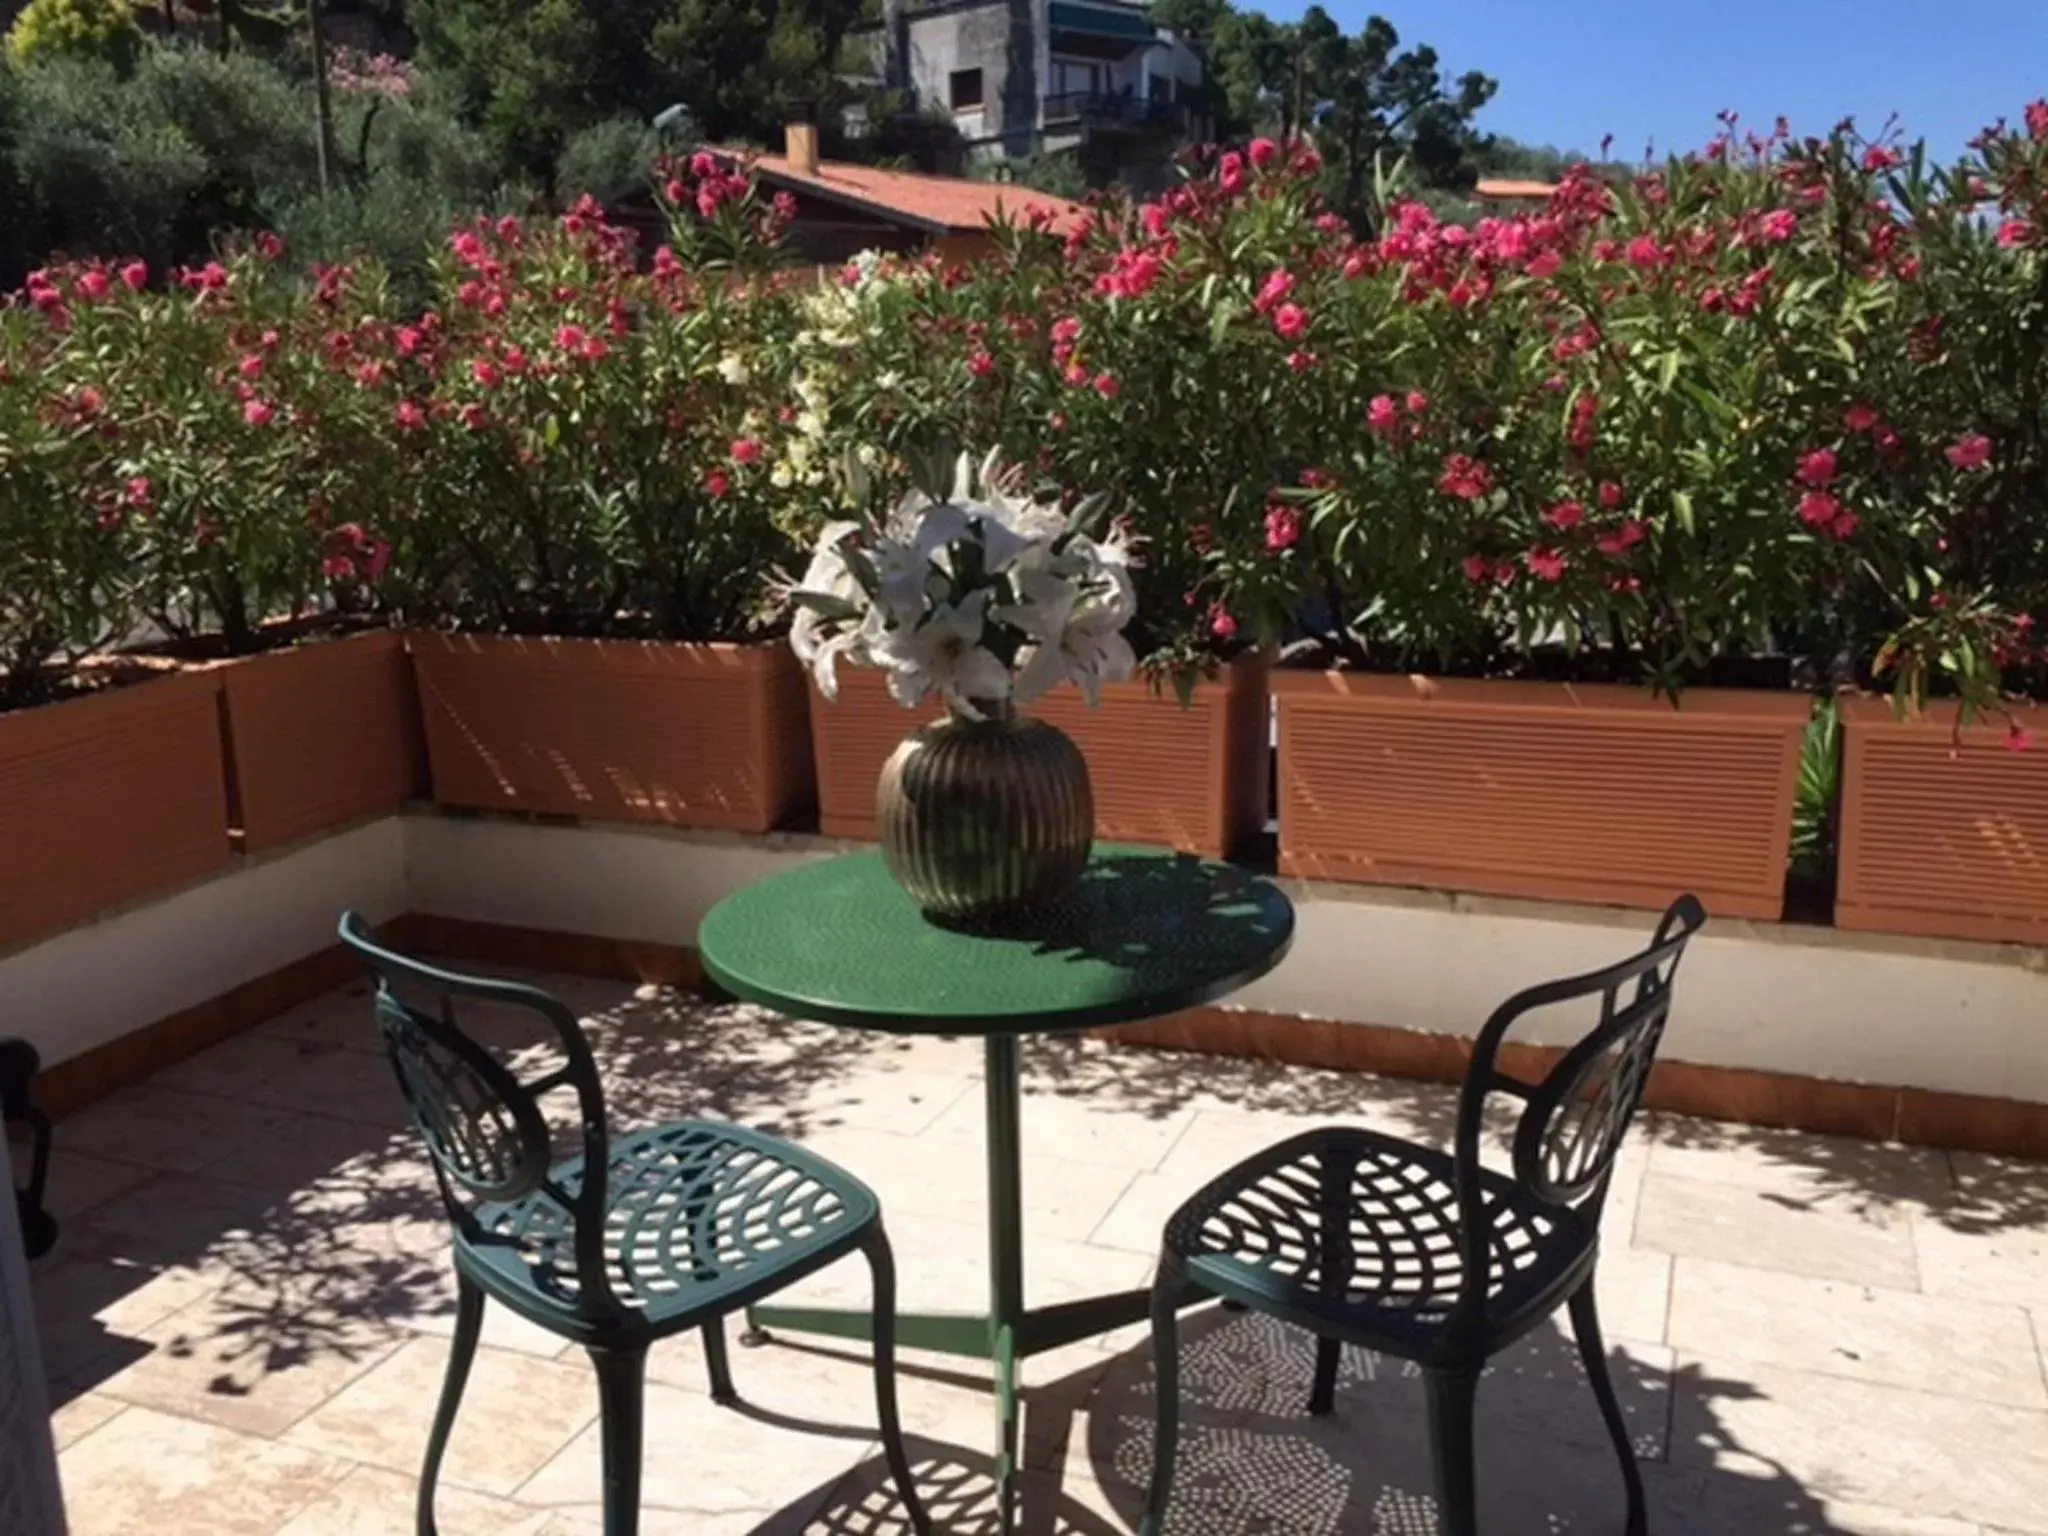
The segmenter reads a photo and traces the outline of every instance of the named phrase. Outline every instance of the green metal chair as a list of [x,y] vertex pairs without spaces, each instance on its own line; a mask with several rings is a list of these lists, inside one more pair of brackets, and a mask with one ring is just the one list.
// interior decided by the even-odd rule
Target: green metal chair
[[[1478,1037],[1461,1096],[1454,1152],[1447,1153],[1367,1130],[1337,1127],[1306,1132],[1252,1157],[1201,1188],[1168,1221],[1152,1306],[1158,1401],[1154,1472],[1141,1536],[1162,1536],[1177,1451],[1179,1375],[1176,1313],[1191,1290],[1295,1324],[1318,1336],[1310,1412],[1331,1413],[1343,1344],[1375,1349],[1423,1367],[1443,1536],[1476,1536],[1473,1408],[1486,1361],[1568,1304],[1579,1351],[1623,1468],[1630,1536],[1645,1536],[1644,1489],[1608,1370],[1594,1301],[1599,1223],[1615,1159],[1642,1098],[1669,1012],[1676,965],[1707,914],[1689,895],[1670,907],[1645,951],[1605,970],[1524,990],[1497,1009]],[[1597,1009],[1593,1026],[1532,1086],[1497,1065],[1502,1041],[1525,1015],[1575,1006]],[[1496,1093],[1521,1101],[1509,1175],[1482,1164],[1481,1143],[1489,1098]]]
[[[453,974],[383,948],[357,913],[341,919],[340,936],[378,975],[376,1012],[401,1089],[427,1145],[454,1229],[458,1310],[449,1364],[422,1471],[417,1513],[417,1536],[436,1536],[435,1491],[447,1443],[472,1363],[487,1297],[585,1349],[599,1380],[606,1536],[635,1536],[639,1524],[646,1351],[659,1339],[701,1328],[714,1401],[734,1403],[723,1319],[859,1249],[872,1267],[877,1410],[887,1461],[916,1532],[927,1536],[930,1523],[914,1491],[894,1393],[894,1266],[876,1195],[836,1166],[777,1138],[719,1122],[682,1121],[612,1140],[596,1061],[574,1015],[548,993],[525,984]],[[511,1005],[551,1025],[563,1059],[555,1069],[525,1081],[463,1029],[457,1017],[460,1003]],[[555,1162],[540,1100],[559,1089],[574,1095],[582,1154]]]

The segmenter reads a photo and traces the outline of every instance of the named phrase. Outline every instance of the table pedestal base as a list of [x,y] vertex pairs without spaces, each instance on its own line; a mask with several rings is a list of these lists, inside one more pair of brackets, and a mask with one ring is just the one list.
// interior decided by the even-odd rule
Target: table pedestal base
[[[996,1418],[995,1475],[999,1532],[1014,1530],[1020,1411],[1018,1368],[1022,1360],[1150,1317],[1151,1290],[1136,1289],[1033,1309],[1023,1306],[1020,1099],[1016,1036],[990,1035],[987,1039],[986,1095],[987,1099],[990,1254],[990,1308],[986,1314],[900,1313],[896,1326],[896,1346],[993,1362]],[[747,1309],[748,1323],[755,1332],[769,1328],[860,1341],[872,1339],[872,1315],[864,1310],[767,1305]],[[1181,1300],[1184,1306],[1201,1299],[1205,1293],[1190,1290]]]

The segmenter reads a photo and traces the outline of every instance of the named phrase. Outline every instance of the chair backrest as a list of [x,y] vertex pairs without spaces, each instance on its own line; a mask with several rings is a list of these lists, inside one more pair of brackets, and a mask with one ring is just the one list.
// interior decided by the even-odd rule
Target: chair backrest
[[[1705,909],[1689,894],[1672,903],[1645,950],[1605,969],[1527,989],[1500,1005],[1480,1033],[1460,1099],[1456,1146],[1457,1190],[1468,1309],[1483,1305],[1485,1287],[1471,1282],[1492,1272],[1486,1245],[1502,1240],[1482,1194],[1482,1148],[1489,1102],[1498,1093],[1522,1103],[1512,1141],[1512,1176],[1521,1191],[1542,1206],[1582,1216],[1588,1231],[1596,1230],[1616,1158],[1648,1085],[1650,1071],[1669,1016],[1675,972],[1689,941],[1706,921]],[[1591,1025],[1534,1084],[1501,1069],[1500,1056],[1517,1024],[1540,1011],[1574,1008],[1585,1010]]]
[[[377,974],[376,1014],[399,1085],[431,1157],[449,1216],[475,1244],[510,1240],[486,1231],[477,1218],[479,1204],[514,1200],[536,1192],[559,1208],[565,1223],[572,1225],[577,1284],[571,1305],[583,1316],[606,1320],[626,1313],[611,1287],[604,1251],[609,1137],[602,1087],[594,1056],[575,1016],[548,992],[522,983],[464,975],[423,963],[385,948],[358,913],[348,912],[340,920],[340,937]],[[551,1029],[561,1063],[535,1077],[523,1078],[463,1027],[463,1004],[498,1005],[535,1015]],[[541,1100],[559,1089],[575,1095],[583,1158],[581,1180],[570,1190],[552,1175],[552,1138]]]

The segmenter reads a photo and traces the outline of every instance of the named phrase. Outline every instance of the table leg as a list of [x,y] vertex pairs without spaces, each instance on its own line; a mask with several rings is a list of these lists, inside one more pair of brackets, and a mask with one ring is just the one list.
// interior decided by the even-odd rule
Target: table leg
[[990,1350],[993,1366],[996,1414],[994,1460],[998,1529],[1005,1536],[1013,1529],[1019,1456],[1020,1384],[1017,1371],[1025,1350],[1020,1122],[1021,1108],[1017,1037],[992,1033],[987,1039],[985,1076],[990,1256]]

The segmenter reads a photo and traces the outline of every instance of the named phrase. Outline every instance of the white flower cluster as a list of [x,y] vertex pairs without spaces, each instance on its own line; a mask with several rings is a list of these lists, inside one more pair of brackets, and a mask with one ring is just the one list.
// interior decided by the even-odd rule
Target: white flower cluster
[[886,669],[892,695],[907,708],[936,693],[958,712],[978,717],[992,704],[1027,703],[1071,679],[1095,705],[1101,683],[1126,679],[1134,667],[1133,651],[1121,632],[1135,613],[1131,546],[1120,532],[1098,540],[1085,531],[1100,502],[1091,499],[1070,515],[1020,493],[992,456],[982,465],[978,498],[971,464],[961,457],[951,493],[912,492],[878,530],[851,521],[826,526],[808,572],[791,592],[797,606],[790,642],[827,698],[836,698],[839,660]]

